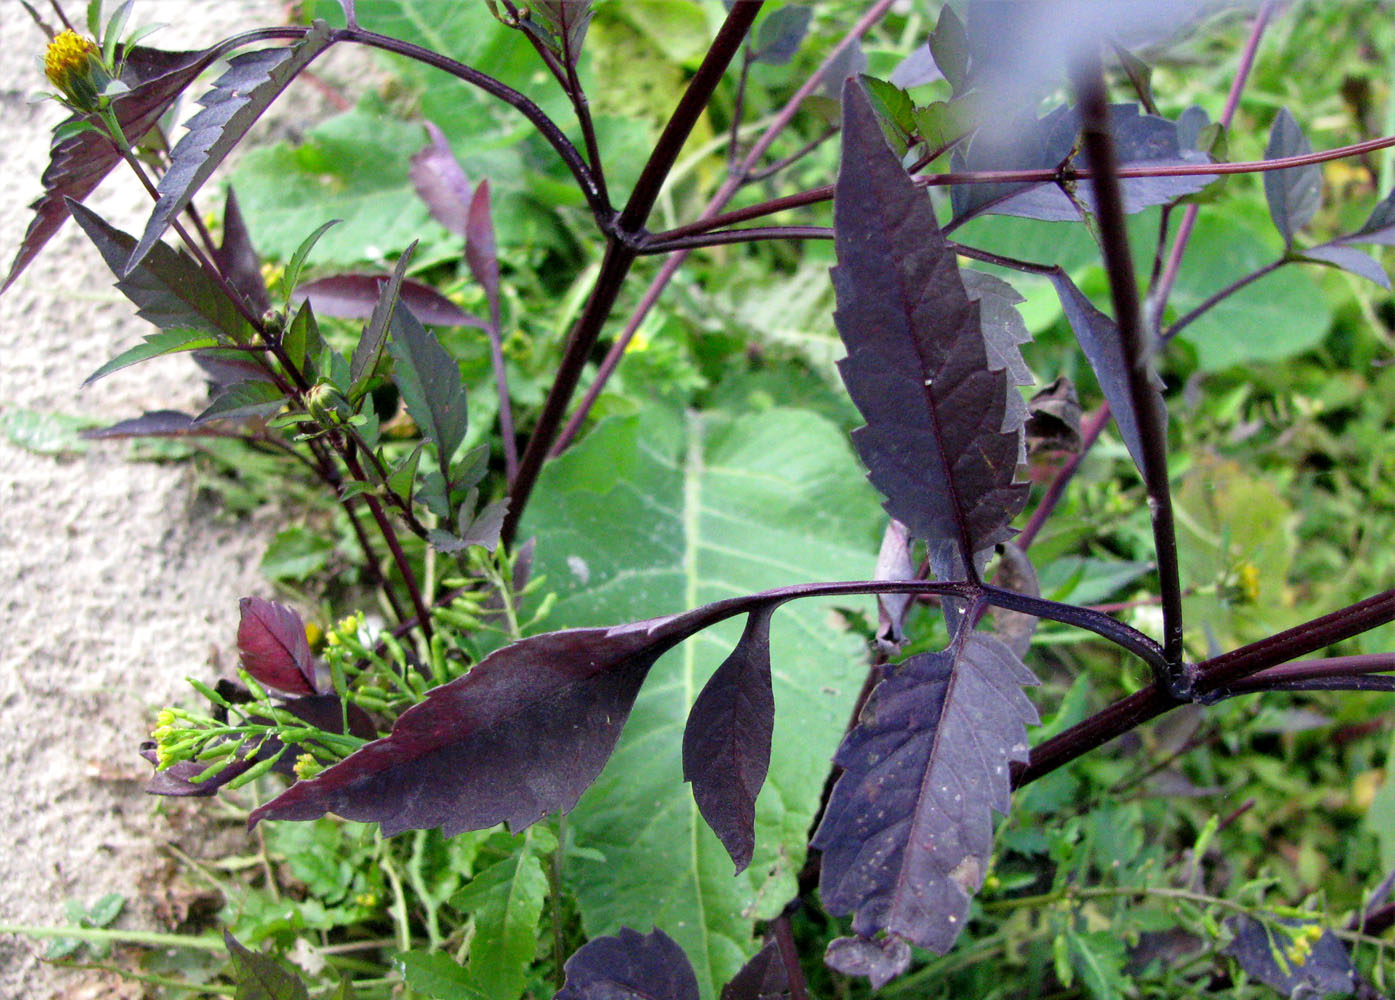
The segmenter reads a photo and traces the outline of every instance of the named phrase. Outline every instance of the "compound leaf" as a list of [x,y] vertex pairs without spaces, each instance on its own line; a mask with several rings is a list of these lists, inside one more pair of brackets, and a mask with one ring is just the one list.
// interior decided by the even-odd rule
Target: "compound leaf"
[[[1310,164],[1306,166],[1267,171],[1263,175],[1265,194],[1272,220],[1288,245],[1292,245],[1294,235],[1310,221],[1319,207],[1321,192],[1321,172],[1318,165]],[[1285,107],[1280,109],[1273,122],[1265,154],[1267,160],[1311,153],[1311,146],[1291,113]]]
[[690,711],[683,739],[683,778],[692,783],[693,794],[702,816],[725,846],[739,872],[749,865],[755,844],[755,804],[769,768],[775,709],[771,677],[769,630],[774,606],[767,606],[751,613],[738,646],[711,676]]
[[238,55],[229,60],[227,71],[214,83],[212,90],[199,101],[204,108],[187,122],[188,131],[171,151],[169,168],[159,181],[157,202],[140,240],[122,271],[129,274],[152,248],[171,221],[188,204],[193,195],[287,85],[303,69],[333,41],[328,24],[318,20],[300,42],[288,47],[275,47]]
[[465,888],[450,899],[453,908],[473,914],[475,931],[470,948],[469,979],[470,985],[492,1000],[517,1000],[528,984],[528,969],[537,947],[538,930],[548,893],[548,882],[541,857],[556,848],[556,840],[545,827],[535,827],[517,839],[522,842],[503,860],[478,873]]
[[1001,640],[962,629],[947,650],[916,655],[891,669],[873,691],[857,723],[834,756],[842,770],[812,845],[823,852],[820,892],[826,908],[834,915],[854,914],[853,930],[869,940],[882,931],[943,955],[965,925],[970,896],[982,883],[992,846],[992,812],[1007,813],[1009,802],[1009,762],[1027,760],[1026,725],[1039,721],[1021,686],[1038,682]]
[[[74,201],[69,201],[69,210],[118,278],[116,286],[137,308],[139,316],[166,332],[201,333],[242,343],[251,339],[251,327],[217,286],[188,255],[162,244],[155,247],[141,265],[124,275],[120,271],[135,239],[111,226],[89,209]],[[212,341],[199,346],[214,346]]]
[[407,308],[400,307],[392,311],[390,322],[392,337],[388,349],[396,361],[395,380],[410,415],[436,450],[439,468],[446,482],[450,481],[449,470],[450,460],[464,439],[468,420],[466,394],[457,362]]
[[[30,206],[35,213],[0,292],[8,288],[70,215],[68,200],[82,202],[122,158],[104,131],[95,128],[75,134],[65,134],[82,119],[74,115],[56,127],[49,163],[42,176],[43,195]],[[136,46],[124,55],[126,60],[121,79],[132,89],[113,99],[111,107],[128,141],[138,145],[183,90],[205,68],[226,50],[225,44],[191,52],[161,50]]]
[[237,644],[243,668],[256,680],[267,687],[297,695],[313,695],[317,693],[309,644],[301,617],[289,607],[259,598],[247,597],[239,601],[240,621],[237,636]]
[[490,654],[463,677],[430,691],[426,700],[401,714],[388,737],[370,743],[309,781],[301,781],[250,815],[251,825],[263,819],[311,820],[330,812],[355,821],[380,823],[384,837],[409,829],[441,828],[446,836],[507,822],[517,831],[551,813],[569,811],[609,758],[644,677],[661,654],[692,632],[691,616],[671,616],[610,628],[570,629],[525,639]]
[[916,189],[883,139],[871,102],[855,80],[844,88],[843,162],[835,189],[834,226],[838,263],[831,273],[838,301],[834,319],[849,354],[838,366],[850,395],[868,423],[852,435],[873,484],[886,496],[885,510],[928,543],[933,570],[940,579],[958,579],[975,572],[986,550],[1011,536],[1007,524],[1026,502],[1027,486],[1013,482],[1021,447],[1021,426],[1005,431],[1010,380],[1004,370],[991,370],[979,304],[970,300],[950,246],[940,233],[926,193]]
[[648,936],[622,927],[617,935],[598,938],[582,946],[565,964],[566,981],[563,989],[556,994],[554,1000],[699,1000],[698,984],[691,965],[683,951],[673,939],[656,927]]

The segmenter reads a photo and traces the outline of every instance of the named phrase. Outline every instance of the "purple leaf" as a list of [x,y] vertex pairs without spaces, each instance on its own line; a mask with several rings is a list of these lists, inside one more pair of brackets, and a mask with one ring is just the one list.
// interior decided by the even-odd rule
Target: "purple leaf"
[[308,1000],[308,989],[298,976],[286,970],[272,958],[250,950],[241,945],[229,932],[224,930],[224,940],[229,952],[232,978],[236,987],[236,996],[241,1000]]
[[791,5],[774,10],[761,24],[752,56],[753,61],[779,66],[788,63],[797,51],[806,36],[813,13],[812,8],[800,5]]
[[[1127,364],[1124,356],[1121,335],[1113,320],[1095,307],[1060,268],[1056,268],[1049,277],[1055,287],[1069,323],[1098,381],[1126,447],[1138,468],[1142,470],[1144,456],[1137,413],[1134,409]],[[1156,389],[1159,383],[1155,373],[1151,379]],[[1166,410],[1159,399],[1159,411],[1165,414]]]
[[181,437],[204,436],[227,436],[227,432],[204,426],[195,426],[193,416],[177,411],[161,410],[148,412],[139,417],[124,420],[103,428],[93,428],[79,432],[82,438],[100,440],[139,437]]
[[820,892],[825,906],[833,915],[854,914],[853,931],[867,939],[883,931],[943,955],[964,927],[971,894],[982,884],[992,846],[992,811],[1006,815],[1009,805],[1009,762],[1027,760],[1025,724],[1038,722],[1036,714],[1020,687],[1038,683],[1018,658],[998,639],[962,628],[947,650],[915,656],[894,667],[874,689],[858,721],[836,753],[835,762],[842,770],[812,845],[823,852]]
[[231,58],[227,70],[200,101],[204,108],[187,122],[188,131],[170,152],[170,165],[158,183],[158,199],[141,238],[122,271],[129,274],[151,250],[173,218],[187,206],[194,194],[294,77],[333,42],[329,26],[320,20],[295,45],[258,50]]
[[580,54],[587,29],[593,15],[591,0],[538,0],[531,9],[541,18],[544,26],[554,39],[554,48],[563,55],[565,61],[574,66]]
[[392,311],[390,322],[392,338],[388,348],[396,363],[394,378],[408,412],[426,438],[435,448],[443,482],[450,483],[449,464],[465,436],[468,420],[466,394],[457,362],[441,345],[435,336],[425,329],[408,308],[399,308]]
[[[219,288],[187,254],[162,243],[153,248],[141,265],[117,279],[116,286],[137,308],[139,316],[166,332],[202,333],[243,343],[250,340],[252,331],[250,326]],[[111,226],[88,208],[71,200],[68,209],[112,270],[119,275],[134,242],[131,236]],[[115,370],[105,365],[100,374]],[[93,374],[89,382],[100,376]]]
[[1346,243],[1351,242],[1367,242],[1385,245],[1395,245],[1395,189],[1375,207],[1371,215],[1358,231],[1334,242]]
[[270,688],[299,695],[317,694],[310,650],[303,621],[295,611],[285,606],[249,596],[239,601],[240,615],[237,643],[243,668],[260,683]]
[[581,947],[565,964],[565,986],[555,995],[554,1000],[699,1000],[698,983],[689,960],[677,943],[657,927],[647,936],[625,927],[621,927],[618,935],[598,938]]
[[[251,756],[238,760],[228,765],[218,774],[205,781],[194,781],[208,768],[210,761],[180,761],[154,773],[146,784],[145,793],[169,797],[209,797],[215,795],[218,789],[249,769],[256,762]],[[153,765],[158,765],[159,760],[155,741],[145,741],[139,747],[140,756]]]
[[[1318,209],[1321,199],[1321,171],[1317,164],[1267,171],[1263,175],[1264,189],[1271,217],[1287,245],[1291,246],[1296,232],[1306,226]],[[1311,152],[1311,147],[1300,127],[1287,108],[1283,106],[1274,119],[1265,153],[1265,159],[1277,159]]]
[[877,990],[904,972],[910,964],[911,954],[909,946],[899,938],[891,936],[878,940],[853,936],[836,939],[829,944],[825,953],[825,965],[849,976],[862,976],[868,978],[873,989]]
[[432,217],[448,230],[466,238],[471,192],[471,187],[444,134],[434,123],[428,120],[423,123],[433,141],[412,156],[410,176],[417,194],[427,207]]
[[772,937],[758,953],[750,959],[722,990],[720,1000],[786,1000],[790,996],[788,974],[777,941]]
[[[1074,110],[1061,105],[1039,120],[1025,111],[1005,126],[979,130],[952,158],[952,169],[969,171],[1023,169],[1054,169],[1070,158],[1076,166],[1088,169],[1088,157],[1075,154],[1080,123]],[[1136,104],[1118,104],[1110,106],[1110,127],[1120,167],[1167,166],[1210,163],[1205,153],[1182,146],[1176,122],[1141,113]],[[1050,221],[1080,221],[1080,212],[1075,203],[1055,182],[957,185],[950,194],[956,220],[982,211]],[[1119,181],[1125,212],[1134,213],[1200,191],[1216,178],[1205,176],[1127,178]],[[1096,208],[1092,181],[1079,179],[1074,187],[1075,199],[1088,210]]]
[[[1325,929],[1302,965],[1286,956],[1287,970],[1280,966],[1274,955],[1275,951],[1283,953],[1292,946],[1293,939],[1281,929],[1274,929],[1243,913],[1225,922],[1235,936],[1223,951],[1234,958],[1247,973],[1277,990],[1285,996],[1324,995],[1331,993],[1351,993],[1355,988],[1355,970],[1346,947],[1330,930]],[[1283,917],[1274,923],[1294,928],[1302,926],[1302,921]]]
[[775,709],[771,678],[769,633],[774,604],[750,613],[742,636],[735,650],[714,672],[692,706],[685,729],[682,752],[684,780],[692,783],[693,795],[702,816],[725,847],[739,873],[749,865],[754,849],[755,804],[769,768]]
[[409,265],[417,244],[415,240],[400,256],[392,274],[387,281],[378,283],[378,296],[352,355],[350,366],[350,377],[356,388],[376,374],[386,345],[390,318],[397,307],[406,270]]
[[473,276],[485,291],[489,302],[492,316],[499,315],[499,272],[495,234],[491,214],[490,186],[487,178],[478,185],[470,202],[466,230],[466,260]]
[[884,508],[916,537],[928,541],[932,568],[939,579],[960,579],[977,571],[991,546],[1010,537],[1009,521],[1026,503],[1028,486],[1014,482],[1022,430],[1005,431],[1010,378],[1004,370],[992,371],[978,304],[969,300],[952,251],[940,232],[926,193],[916,189],[885,142],[868,98],[855,80],[844,91],[843,161],[835,190],[835,245],[839,264],[831,271],[838,302],[834,318],[849,355],[838,365],[850,395],[868,423],[852,435],[872,482],[887,498]]
[[225,203],[222,244],[214,253],[214,260],[237,292],[241,294],[257,315],[261,315],[271,308],[270,298],[261,269],[261,261],[252,243],[249,231],[241,213],[233,188],[229,185]]
[[529,638],[493,652],[463,677],[430,691],[426,700],[400,715],[389,736],[371,743],[309,781],[301,781],[251,815],[252,825],[264,819],[312,820],[330,812],[358,821],[380,823],[384,837],[409,829],[441,828],[446,836],[507,822],[516,831],[551,813],[568,811],[598,775],[612,752],[642,682],[658,657],[706,622],[690,613],[607,628],[571,629]]
[[248,359],[246,352],[227,350],[207,349],[193,352],[192,359],[205,374],[212,389],[220,390],[239,382],[258,381],[274,383],[274,375],[264,367]]
[[[56,142],[51,148],[50,161],[42,176],[43,195],[30,206],[36,212],[0,292],[14,281],[69,216],[68,198],[81,203],[122,158],[111,142],[101,131],[87,131]],[[196,52],[172,52],[133,46],[128,56],[121,80],[133,89],[112,101],[112,108],[129,142],[138,144],[191,81],[224,50],[222,45]],[[76,115],[59,124],[58,129],[79,120]]]
[[[300,285],[292,297],[293,302],[309,300],[316,314],[341,318],[364,319],[370,317],[380,297],[382,286],[390,280],[388,275],[346,274],[328,276]],[[467,313],[429,286],[409,279],[403,279],[399,297],[422,323],[433,326],[469,326],[483,329],[488,325],[481,319]]]
[[1300,251],[1301,258],[1336,267],[1365,278],[1376,283],[1387,290],[1391,288],[1390,279],[1380,262],[1367,253],[1349,246],[1341,245],[1334,241],[1333,243],[1305,249]]

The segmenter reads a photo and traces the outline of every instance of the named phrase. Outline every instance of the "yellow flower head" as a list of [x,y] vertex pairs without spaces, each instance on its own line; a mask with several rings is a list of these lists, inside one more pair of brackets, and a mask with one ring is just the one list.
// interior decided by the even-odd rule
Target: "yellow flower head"
[[47,78],[57,87],[66,93],[75,74],[86,74],[90,57],[98,53],[98,49],[95,43],[71,30],[64,30],[51,41],[45,54],[44,67]]

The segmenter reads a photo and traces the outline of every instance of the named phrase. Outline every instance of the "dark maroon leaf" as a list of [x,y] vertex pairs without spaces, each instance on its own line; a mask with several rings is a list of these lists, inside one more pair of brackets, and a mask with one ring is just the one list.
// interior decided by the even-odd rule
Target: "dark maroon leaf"
[[788,974],[776,940],[772,937],[761,950],[745,964],[733,979],[723,987],[720,1000],[786,1000],[790,996]]
[[356,387],[365,379],[371,379],[377,371],[386,346],[390,319],[398,304],[403,280],[417,244],[415,240],[400,256],[392,274],[387,280],[378,283],[378,296],[352,355],[350,366],[350,377]]
[[[1301,964],[1286,955],[1287,971],[1276,960],[1274,952],[1285,953],[1294,942],[1290,935],[1242,913],[1225,922],[1235,936],[1223,951],[1230,955],[1252,976],[1277,990],[1286,997],[1309,995],[1322,996],[1331,993],[1351,993],[1355,988],[1355,970],[1346,947],[1330,930],[1324,929],[1321,937],[1311,945],[1312,951]],[[1274,922],[1289,927],[1301,927],[1303,921],[1285,918]]]
[[752,56],[752,60],[772,65],[783,65],[789,62],[797,51],[807,33],[813,12],[811,7],[800,5],[791,5],[774,10],[761,24]]
[[[67,199],[82,202],[122,158],[104,132],[87,131],[56,142],[51,148],[50,161],[42,176],[43,195],[30,206],[36,212],[1,290],[8,288],[70,215]],[[129,142],[136,144],[152,129],[184,88],[226,49],[222,45],[196,52],[170,52],[136,46],[130,50],[121,79],[133,89],[113,100],[112,108]],[[59,130],[80,119],[75,116],[59,124]]]
[[[256,762],[252,757],[246,757],[229,764],[218,774],[205,781],[198,782],[194,780],[208,768],[210,762],[184,761],[175,763],[163,770],[158,770],[152,775],[145,788],[145,793],[169,797],[209,797],[215,795],[219,788],[241,775]],[[139,754],[152,765],[158,765],[158,755],[155,741],[145,741],[140,745]]]
[[838,938],[828,944],[825,954],[825,963],[831,968],[850,976],[862,976],[868,978],[873,989],[879,989],[888,982],[900,975],[908,968],[911,958],[910,948],[902,939],[890,936],[877,940],[854,936]]
[[[885,529],[874,573],[875,580],[909,580],[915,577],[916,567],[911,557],[910,542],[905,525],[892,517]],[[906,638],[904,627],[905,618],[912,604],[913,595],[905,594],[878,594],[879,621],[877,639],[882,648],[889,652],[899,646]]]
[[188,131],[170,152],[170,165],[158,183],[158,200],[141,238],[122,271],[129,274],[151,250],[173,218],[184,209],[199,188],[293,78],[333,42],[328,24],[318,20],[300,41],[290,46],[275,47],[241,54],[229,60],[227,70],[200,101],[204,108],[187,122]]
[[228,350],[208,349],[195,351],[191,354],[193,359],[206,376],[212,390],[220,390],[239,382],[258,381],[270,383],[274,382],[274,375],[261,365],[248,359],[246,352]]
[[187,254],[161,243],[154,247],[139,267],[120,277],[126,259],[135,243],[131,236],[111,226],[85,206],[70,200],[69,211],[91,240],[109,267],[119,276],[115,286],[137,307],[139,316],[165,331],[201,332],[239,342],[249,342],[253,330],[220,289]]
[[701,618],[690,613],[610,628],[571,629],[529,638],[493,652],[463,677],[430,691],[426,700],[401,714],[390,733],[308,781],[301,781],[251,815],[252,825],[264,819],[311,820],[330,812],[358,821],[380,823],[384,837],[409,829],[441,828],[447,836],[504,822],[517,831],[551,813],[568,811],[599,774],[612,751],[642,682],[658,657],[701,626]]
[[252,243],[249,231],[241,214],[233,188],[229,186],[225,202],[222,245],[214,252],[214,259],[235,290],[241,294],[258,316],[271,308],[270,298],[261,269],[261,261]]
[[684,780],[692,783],[693,795],[702,816],[728,851],[739,873],[749,865],[754,849],[755,804],[769,768],[775,709],[771,678],[769,631],[774,604],[750,613],[738,646],[709,679],[690,710],[684,734],[682,753]]
[[[999,560],[993,582],[995,586],[1032,597],[1041,597],[1040,587],[1036,571],[1026,553],[1011,541],[999,545]],[[990,615],[995,634],[1020,659],[1026,655],[1038,621],[1036,616],[995,606],[991,608]]]
[[835,191],[835,242],[838,264],[831,272],[838,302],[834,318],[849,355],[838,366],[852,399],[868,423],[852,435],[873,483],[887,498],[885,510],[906,525],[911,535],[928,541],[932,567],[939,579],[960,579],[979,568],[992,546],[1012,535],[1007,523],[1025,504],[1028,486],[1014,482],[1022,431],[1004,431],[1008,393],[1015,392],[1005,371],[992,371],[978,304],[970,301],[950,247],[941,234],[926,193],[915,188],[885,141],[868,98],[855,80],[844,91],[843,161]]
[[468,213],[466,239],[466,260],[473,276],[485,291],[489,302],[492,316],[497,316],[499,311],[499,272],[495,234],[491,214],[490,187],[487,179],[481,181],[473,194]]
[[409,414],[435,450],[443,483],[450,483],[449,463],[464,439],[468,423],[466,394],[458,364],[432,333],[426,330],[408,308],[397,308],[390,314],[391,340],[388,348],[395,361],[394,380]]
[[104,428],[92,428],[80,432],[80,438],[100,440],[145,437],[225,436],[225,432],[206,426],[195,426],[193,416],[176,411],[161,410],[146,413],[139,417],[121,421]]
[[260,683],[273,689],[299,695],[315,695],[316,691],[313,663],[303,621],[295,611],[286,606],[249,596],[239,601],[240,615],[237,643],[243,668]]
[[[1113,320],[1095,307],[1060,268],[1056,268],[1050,276],[1071,327],[1096,376],[1122,438],[1137,467],[1142,470],[1144,457],[1138,421],[1129,384],[1129,375],[1120,333]],[[1157,403],[1160,412],[1167,413],[1160,398]],[[1154,373],[1152,380],[1156,389],[1159,383]]]
[[250,950],[241,945],[226,929],[223,937],[229,952],[232,978],[236,986],[236,1000],[308,1000],[307,988],[299,977],[287,971],[272,958]]
[[1082,446],[1081,431],[1082,412],[1073,383],[1062,375],[1035,394],[1028,402],[1029,416],[1024,427],[1029,454],[1050,451],[1078,452]]
[[657,927],[647,936],[622,926],[618,935],[598,938],[581,947],[565,964],[565,984],[553,1000],[698,1000],[699,994],[697,980],[687,956],[675,941]]
[[410,176],[417,194],[425,204],[433,218],[448,230],[462,237],[466,237],[469,208],[471,201],[471,187],[444,134],[434,123],[429,120],[422,122],[432,138],[432,142],[412,156],[410,170]]
[[581,51],[587,29],[593,15],[591,0],[538,0],[532,7],[554,39],[554,46],[569,64],[575,65]]
[[1381,263],[1369,254],[1349,246],[1341,245],[1334,241],[1334,243],[1301,250],[1300,255],[1303,259],[1317,262],[1338,268],[1368,279],[1387,289],[1391,288],[1390,279]]
[[[316,314],[342,318],[365,319],[371,316],[380,296],[382,288],[390,279],[388,275],[340,274],[321,278],[300,285],[292,297],[293,303],[309,300]],[[399,299],[407,305],[422,323],[433,326],[469,326],[483,329],[488,325],[481,319],[465,312],[428,285],[404,278]]]
[[[1263,183],[1271,217],[1286,243],[1291,246],[1296,232],[1306,226],[1318,209],[1321,199],[1321,171],[1317,164],[1263,172]],[[1311,147],[1297,122],[1286,107],[1280,109],[1273,122],[1265,154],[1266,160],[1311,153]]]
[[1395,245],[1395,189],[1375,208],[1370,216],[1358,231],[1347,237],[1342,238],[1336,242],[1366,242],[1387,245]]
[[[1080,119],[1074,110],[1061,105],[1039,120],[1025,111],[1003,126],[980,130],[953,154],[952,167],[955,171],[1054,169],[1070,158],[1075,166],[1088,170],[1088,157],[1076,153]],[[1090,180],[1075,181],[1073,201],[1056,183],[976,184],[954,186],[950,196],[956,220],[981,211],[1052,221],[1079,221],[1077,201],[1089,211],[1095,211],[1093,184]],[[1176,122],[1142,113],[1135,104],[1118,104],[1110,106],[1110,128],[1120,167],[1167,166],[1209,163],[1208,155],[1180,144]],[[1198,192],[1216,179],[1206,176],[1126,178],[1119,182],[1126,212],[1133,213]]]
[[1009,806],[1009,763],[1028,759],[1025,724],[1037,722],[1036,712],[1020,688],[1038,682],[1016,656],[998,639],[964,628],[945,651],[917,655],[894,667],[873,691],[857,723],[838,750],[834,761],[842,770],[812,845],[823,852],[820,890],[824,906],[834,915],[854,914],[853,931],[868,939],[883,931],[943,955],[963,929],[971,895],[982,883],[992,846],[992,812],[1006,813]]

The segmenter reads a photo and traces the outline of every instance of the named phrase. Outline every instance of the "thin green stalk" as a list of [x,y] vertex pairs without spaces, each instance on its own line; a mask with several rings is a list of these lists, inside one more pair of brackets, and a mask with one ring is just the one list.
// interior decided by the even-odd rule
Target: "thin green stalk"
[[179,934],[103,928],[56,927],[16,924],[0,924],[0,934],[14,934],[43,939],[66,938],[92,943],[130,944],[153,948],[182,948],[221,953],[226,952],[226,945],[220,937],[183,935]]

